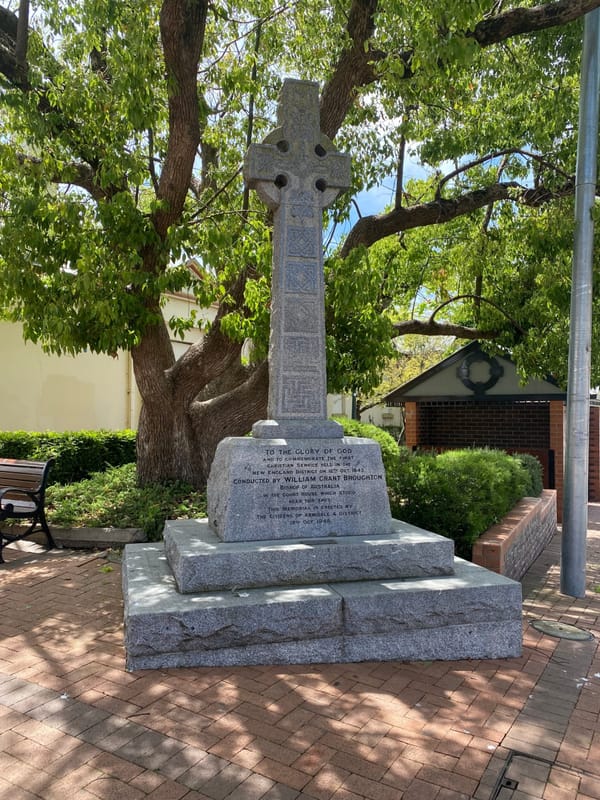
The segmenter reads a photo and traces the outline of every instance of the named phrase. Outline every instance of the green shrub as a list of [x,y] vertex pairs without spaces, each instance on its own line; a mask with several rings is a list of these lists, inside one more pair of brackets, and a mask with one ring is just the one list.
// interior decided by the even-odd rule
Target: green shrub
[[141,488],[136,485],[136,464],[126,464],[93,474],[90,478],[63,486],[53,485],[47,489],[47,514],[50,524],[62,527],[95,527],[142,528],[150,540],[160,540],[165,519],[206,517],[206,496],[182,481]]
[[472,545],[485,530],[502,518],[520,498],[529,493],[531,485],[530,474],[518,457],[509,456],[504,452],[482,449],[448,451],[437,456],[428,454],[412,455],[400,463],[398,469],[387,477],[393,516],[453,539],[457,555],[470,560]]
[[539,459],[532,455],[527,453],[520,453],[513,456],[518,459],[528,472],[530,479],[530,485],[525,494],[526,496],[537,497],[543,492],[543,469]]
[[108,466],[118,466],[135,461],[136,455],[136,432],[131,430],[113,431],[102,430],[96,431],[61,432],[0,432],[0,457],[45,460],[53,456],[56,460],[50,473],[50,483],[69,483],[86,478],[94,472],[104,470]]
[[386,472],[395,470],[397,465],[401,450],[395,439],[388,433],[384,430],[372,424],[364,423],[341,416],[335,416],[334,419],[342,425],[345,436],[363,437],[373,439],[380,445],[383,462]]

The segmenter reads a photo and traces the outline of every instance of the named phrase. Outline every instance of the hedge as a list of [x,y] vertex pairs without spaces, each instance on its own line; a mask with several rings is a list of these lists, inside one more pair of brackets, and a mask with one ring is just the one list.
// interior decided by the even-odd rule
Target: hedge
[[384,465],[386,473],[395,470],[401,451],[397,442],[391,435],[381,428],[369,423],[364,423],[341,416],[334,416],[335,421],[339,422],[342,426],[346,436],[352,436],[369,438],[375,440],[380,446]]
[[453,539],[457,555],[470,560],[472,545],[481,534],[500,519],[524,496],[539,494],[541,488],[532,472],[537,472],[530,457],[510,456],[503,452],[485,449],[447,451],[439,455],[423,454],[411,455],[402,461],[394,472],[387,474],[392,516]]
[[46,460],[52,456],[56,459],[50,474],[50,483],[64,484],[78,481],[89,477],[92,473],[104,470],[109,466],[117,466],[136,461],[136,433],[132,430],[111,431],[101,430],[97,431],[55,432],[30,432],[22,431],[0,432],[0,457],[39,460]]

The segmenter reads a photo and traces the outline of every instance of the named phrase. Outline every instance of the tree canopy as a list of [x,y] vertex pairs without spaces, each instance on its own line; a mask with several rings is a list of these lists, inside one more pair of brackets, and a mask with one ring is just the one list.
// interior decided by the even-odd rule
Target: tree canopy
[[[353,187],[328,211],[326,252],[328,368],[331,389],[369,392],[379,381],[396,335],[413,334],[477,337],[511,349],[527,373],[565,375],[582,16],[599,5],[600,0],[557,0],[539,5],[498,0],[430,0],[423,2],[360,0],[150,0],[142,5],[126,0],[60,0],[22,1],[0,9],[0,305],[6,318],[23,321],[25,336],[56,352],[131,350],[144,407],[140,443],[142,481],[171,476],[204,479],[216,441],[224,434],[243,433],[264,410],[270,274],[270,215],[242,183],[241,167],[246,146],[271,130],[277,93],[284,75],[316,80],[321,84],[321,128],[353,161]],[[200,305],[218,304],[218,314],[203,340],[176,362],[169,338],[196,323],[193,318],[162,324],[161,296],[191,286]],[[167,455],[166,437],[175,442],[207,441],[201,465]],[[380,185],[390,185],[388,206],[365,212],[355,198]],[[201,276],[193,278],[184,263],[193,256],[204,266]],[[408,162],[422,165],[421,179],[406,179]],[[250,361],[241,354],[246,339],[255,343]]]

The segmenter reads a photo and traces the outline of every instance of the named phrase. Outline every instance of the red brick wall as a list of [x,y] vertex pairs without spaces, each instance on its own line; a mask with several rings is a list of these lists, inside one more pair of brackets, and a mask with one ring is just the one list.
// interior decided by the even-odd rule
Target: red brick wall
[[477,401],[431,401],[419,403],[417,442],[421,446],[460,447],[487,446],[502,449],[513,448],[542,450],[549,448],[549,402]]
[[419,406],[421,405],[414,402],[406,402],[405,407],[405,440],[406,446],[410,449],[415,448],[419,443]]
[[555,474],[555,486],[557,493],[557,512],[558,522],[562,521],[562,515],[564,488],[564,418],[565,408],[563,400],[559,401],[550,401],[549,405],[550,427],[550,449],[554,450]]
[[556,505],[556,492],[546,489],[540,498],[524,498],[498,523],[490,528],[474,543],[472,551],[472,561],[479,565],[518,581],[535,560],[556,531],[557,514]]
[[600,408],[593,406],[590,410],[590,427],[589,432],[590,436],[589,463],[589,482],[588,486],[589,494],[589,501],[600,501]]

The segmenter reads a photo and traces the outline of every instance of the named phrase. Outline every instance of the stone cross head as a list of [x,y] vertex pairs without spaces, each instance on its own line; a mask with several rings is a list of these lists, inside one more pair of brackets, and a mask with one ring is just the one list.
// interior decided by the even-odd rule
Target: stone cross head
[[327,136],[320,131],[319,88],[317,83],[287,79],[282,86],[278,107],[278,127],[266,137],[263,143],[251,145],[247,153],[244,168],[244,176],[248,186],[256,190],[262,200],[272,209],[277,208],[282,200],[282,193],[291,189],[297,192],[315,194],[322,208],[331,204],[340,192],[350,186],[350,156],[336,152],[332,143]]

